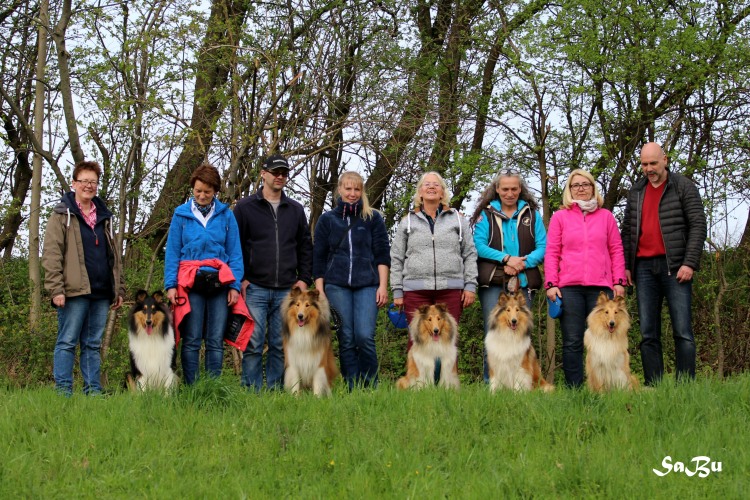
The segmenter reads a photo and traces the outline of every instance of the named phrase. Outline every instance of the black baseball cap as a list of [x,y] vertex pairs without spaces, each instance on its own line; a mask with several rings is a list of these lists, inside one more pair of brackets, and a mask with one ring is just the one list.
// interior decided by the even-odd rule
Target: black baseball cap
[[277,154],[270,156],[263,162],[263,170],[272,171],[281,169],[285,169],[288,171],[290,168],[287,160],[284,156]]

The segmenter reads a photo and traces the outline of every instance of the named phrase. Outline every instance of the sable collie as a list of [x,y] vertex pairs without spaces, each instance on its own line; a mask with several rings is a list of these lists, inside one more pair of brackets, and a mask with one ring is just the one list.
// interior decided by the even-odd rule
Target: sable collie
[[282,304],[282,335],[285,364],[284,387],[294,395],[304,388],[311,389],[316,396],[330,396],[332,383],[338,373],[331,344],[330,311],[327,301],[320,299],[318,290],[303,291],[298,287],[294,286]]
[[490,391],[494,392],[502,387],[519,391],[529,391],[534,388],[540,388],[546,392],[554,390],[554,386],[550,384],[542,377],[540,365],[531,342],[532,315],[526,304],[524,293],[520,290],[514,295],[503,293],[499,296],[497,304],[490,313],[488,331],[485,342],[490,383]]
[[445,304],[440,303],[435,305],[423,305],[418,308],[409,326],[409,334],[413,343],[407,357],[406,375],[397,381],[397,387],[404,390],[413,387],[418,389],[430,385],[434,385],[435,359],[441,359],[441,368],[439,386],[458,389],[460,385],[457,369],[457,361],[458,351],[457,347],[458,333],[457,325],[455,320],[448,311]]
[[177,384],[179,380],[175,373],[176,360],[175,336],[169,312],[163,300],[162,292],[154,292],[150,297],[145,290],[139,290],[135,297],[135,303],[129,313],[129,345],[131,370],[126,377],[126,384],[131,391],[151,389],[159,389],[168,390]]
[[595,392],[602,392],[614,389],[621,389],[632,390],[638,387],[638,380],[630,373],[628,346],[628,331],[630,327],[630,317],[626,307],[625,299],[620,296],[610,300],[605,293],[601,291],[596,305],[587,318],[587,329],[584,334],[584,342],[587,352],[586,363],[585,367],[588,387]]

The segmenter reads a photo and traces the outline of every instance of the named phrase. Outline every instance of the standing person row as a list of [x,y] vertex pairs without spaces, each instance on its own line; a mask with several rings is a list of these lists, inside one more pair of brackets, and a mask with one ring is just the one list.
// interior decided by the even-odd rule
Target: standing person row
[[[518,171],[511,169],[502,169],[482,194],[471,219],[474,229],[474,241],[478,256],[479,299],[481,303],[485,338],[488,332],[489,316],[502,292],[514,292],[519,288],[523,290],[527,304],[531,308],[535,291],[541,289],[542,277],[538,266],[543,263],[546,246],[547,235],[543,220],[538,211],[538,204]],[[489,370],[484,354],[484,381],[489,382]]]
[[73,374],[76,346],[80,344],[80,369],[83,379],[85,395],[94,395],[102,392],[100,377],[100,348],[110,306],[115,310],[122,305],[126,293],[119,250],[116,246],[112,221],[113,215],[96,193],[101,175],[101,168],[97,162],[83,161],[76,164],[73,171],[73,191],[66,193],[54,208],[46,227],[41,264],[45,271],[44,287],[52,298],[52,304],[57,309],[58,329],[53,361],[53,373],[57,392],[67,396],[73,392]]
[[645,177],[636,182],[628,194],[622,229],[622,237],[626,259],[627,281],[636,287],[639,317],[642,341],[640,346],[646,386],[655,385],[663,377],[664,367],[661,339],[661,313],[663,300],[666,299],[672,324],[675,349],[677,379],[695,378],[696,353],[691,314],[693,274],[699,267],[707,232],[706,217],[698,189],[691,180],[668,169],[668,158],[659,144],[651,142],[644,145],[641,151],[641,167]]
[[263,347],[267,340],[268,346],[265,375],[267,387],[272,390],[283,389],[284,361],[280,306],[293,285],[305,290],[312,284],[312,243],[308,222],[302,205],[285,195],[284,188],[288,181],[290,168],[287,159],[283,155],[273,154],[264,161],[261,173],[262,185],[256,193],[240,200],[233,211],[238,223],[245,272],[242,278],[242,292],[255,323],[255,330],[243,355],[242,366],[242,385],[254,391],[260,391],[263,386]]
[[239,301],[240,279],[243,275],[242,253],[236,220],[228,206],[216,198],[221,186],[221,176],[214,166],[204,163],[197,167],[190,179],[193,196],[185,203],[177,207],[172,218],[166,245],[164,281],[168,299],[174,306],[176,341],[182,339],[181,352],[182,371],[185,383],[192,384],[198,379],[200,348],[205,338],[205,371],[212,376],[218,376],[222,373],[224,336],[229,310]]
[[563,190],[562,208],[552,215],[547,236],[547,246],[544,262],[546,295],[551,301],[561,297],[563,304],[563,312],[560,318],[563,338],[562,353],[566,385],[575,388],[582,386],[584,378],[583,351],[583,341],[587,317],[595,306],[600,292],[606,292],[610,298],[614,295],[624,296],[626,280],[622,242],[616,220],[611,212],[603,208],[603,200],[593,176],[583,169],[576,169],[569,175]]
[[341,317],[341,326],[338,332],[340,362],[342,374],[351,391],[355,385],[374,388],[377,384],[378,364],[375,341],[375,330],[378,308],[388,303],[388,272],[390,265],[390,250],[387,231],[381,213],[372,209],[364,189],[364,179],[357,172],[345,172],[339,177],[337,205],[334,209],[323,214],[315,226],[313,269],[316,287]]

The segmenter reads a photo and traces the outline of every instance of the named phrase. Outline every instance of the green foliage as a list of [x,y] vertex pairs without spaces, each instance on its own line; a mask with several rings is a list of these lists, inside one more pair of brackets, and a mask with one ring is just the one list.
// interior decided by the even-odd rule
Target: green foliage
[[[328,399],[273,393],[256,394],[240,391],[237,380],[220,380],[169,396],[122,393],[103,398],[59,397],[50,389],[19,391],[0,388],[0,442],[4,443],[4,461],[0,473],[0,494],[3,498],[92,497],[122,497],[359,498],[503,498],[512,497],[569,498],[589,497],[622,498],[743,498],[748,486],[750,423],[750,378],[746,375],[722,381],[706,379],[694,384],[675,384],[671,379],[650,391],[597,395],[584,391],[559,390],[551,394],[516,394],[506,390],[491,396],[484,386],[468,386],[457,392],[438,389],[401,392],[384,385],[376,391],[356,391],[350,395],[342,386]],[[692,457],[704,455],[723,465],[706,479],[674,472],[663,478],[655,475],[666,455],[693,468]]]

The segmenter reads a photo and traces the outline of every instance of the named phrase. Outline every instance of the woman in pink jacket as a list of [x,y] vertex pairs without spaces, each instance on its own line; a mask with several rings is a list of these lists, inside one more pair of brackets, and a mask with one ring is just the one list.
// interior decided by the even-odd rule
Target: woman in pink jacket
[[563,312],[561,318],[563,367],[567,386],[577,388],[583,384],[583,340],[587,317],[594,307],[600,292],[604,291],[611,297],[615,295],[624,296],[626,283],[623,246],[615,218],[611,212],[602,208],[603,200],[593,176],[585,170],[575,169],[568,178],[563,191],[562,208],[553,214],[549,225],[544,263],[546,295],[551,301],[560,296],[563,303]]

